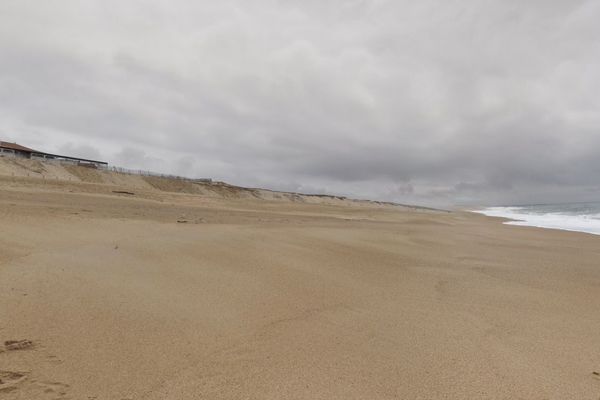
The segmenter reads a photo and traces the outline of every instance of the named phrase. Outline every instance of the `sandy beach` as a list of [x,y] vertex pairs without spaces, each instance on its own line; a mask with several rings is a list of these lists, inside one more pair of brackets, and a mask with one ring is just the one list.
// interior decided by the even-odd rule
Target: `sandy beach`
[[108,182],[94,171],[55,169],[45,165],[37,172],[4,165],[0,182],[0,398],[9,400],[54,399],[513,399],[599,399],[600,390],[600,336],[600,237],[587,234],[502,225],[501,220],[463,212],[442,212],[326,198],[303,198],[276,194],[251,196],[225,187],[195,192],[124,177]]

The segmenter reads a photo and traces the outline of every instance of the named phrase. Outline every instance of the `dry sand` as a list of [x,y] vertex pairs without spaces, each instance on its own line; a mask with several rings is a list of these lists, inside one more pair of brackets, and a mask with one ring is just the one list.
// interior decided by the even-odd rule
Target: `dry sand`
[[[0,399],[579,399],[599,399],[600,391],[600,339],[600,236],[502,225],[499,220],[466,213],[444,213],[358,203],[253,198],[244,194],[173,193],[149,184],[133,185],[134,177],[112,177],[114,182],[32,177],[11,174],[0,179]],[[135,195],[113,193],[128,187]]]

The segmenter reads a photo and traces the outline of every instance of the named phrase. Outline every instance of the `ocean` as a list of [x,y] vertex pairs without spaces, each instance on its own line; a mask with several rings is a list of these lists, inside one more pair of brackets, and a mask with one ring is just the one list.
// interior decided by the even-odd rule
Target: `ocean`
[[508,218],[514,221],[505,222],[506,224],[538,227],[544,228],[583,232],[600,235],[600,202],[589,202],[583,203],[546,204],[517,206],[491,207],[473,211],[490,216]]

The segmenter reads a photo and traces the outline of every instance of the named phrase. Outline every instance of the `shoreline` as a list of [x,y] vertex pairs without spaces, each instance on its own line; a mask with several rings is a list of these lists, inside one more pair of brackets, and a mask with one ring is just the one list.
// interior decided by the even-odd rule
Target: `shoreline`
[[[600,236],[600,220],[596,219],[588,219],[586,215],[568,215],[556,213],[539,214],[541,215],[513,212],[517,206],[510,206],[508,207],[488,207],[481,210],[469,210],[468,212],[484,215],[491,218],[500,218],[505,220],[502,224],[514,226],[530,227],[583,233]],[[574,224],[577,226],[569,226]]]

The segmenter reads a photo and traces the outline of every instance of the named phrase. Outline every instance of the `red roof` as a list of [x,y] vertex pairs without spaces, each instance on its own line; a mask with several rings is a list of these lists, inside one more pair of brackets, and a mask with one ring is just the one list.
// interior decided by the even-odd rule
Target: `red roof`
[[36,152],[36,151],[30,148],[20,145],[16,143],[12,143],[0,141],[0,147],[3,148],[9,149],[26,152]]

